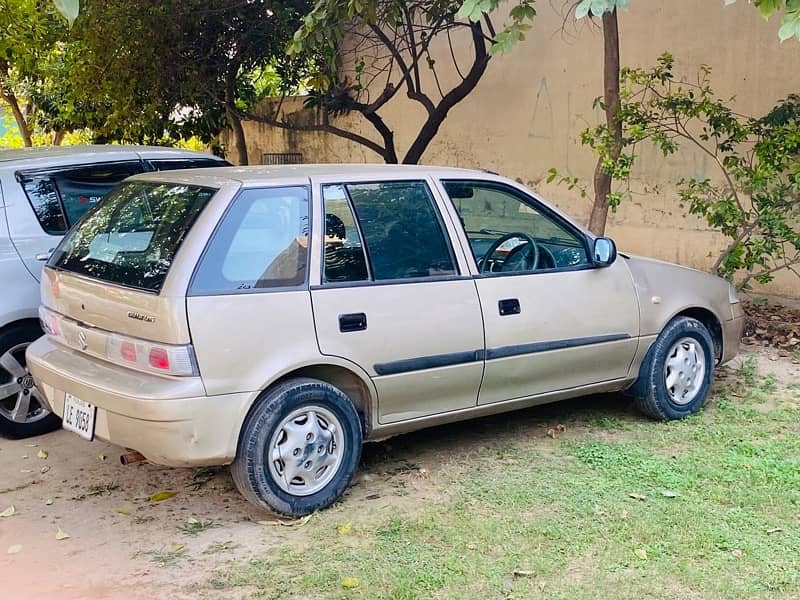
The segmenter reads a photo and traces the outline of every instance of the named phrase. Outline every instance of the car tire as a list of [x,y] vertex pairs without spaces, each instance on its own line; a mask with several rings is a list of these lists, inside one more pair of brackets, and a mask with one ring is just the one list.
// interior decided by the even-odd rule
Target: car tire
[[[4,389],[0,403],[0,435],[15,438],[24,438],[44,434],[60,427],[61,421],[57,416],[44,409],[36,398],[38,394],[26,369],[24,356],[25,348],[42,335],[42,331],[37,324],[25,322],[13,325],[0,332],[0,389]],[[12,413],[20,400],[22,394],[29,397],[30,407],[24,420],[14,420]]]
[[635,396],[639,410],[649,417],[659,420],[673,420],[685,418],[699,411],[706,402],[713,378],[714,362],[714,342],[707,328],[698,320],[687,317],[677,317],[668,323],[652,345],[640,370],[640,376],[630,392]]
[[245,498],[257,506],[287,516],[300,517],[330,506],[342,495],[351,482],[359,463],[362,446],[362,429],[360,417],[349,398],[333,385],[314,379],[296,378],[284,382],[266,391],[251,410],[242,428],[236,457],[231,467],[234,483]]

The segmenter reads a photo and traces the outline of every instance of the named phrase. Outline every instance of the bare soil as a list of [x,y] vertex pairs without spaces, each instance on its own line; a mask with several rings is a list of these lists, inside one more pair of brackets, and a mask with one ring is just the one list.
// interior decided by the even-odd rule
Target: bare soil
[[[15,515],[0,518],[0,588],[4,599],[130,599],[218,597],[208,582],[228,562],[280,551],[283,541],[304,542],[304,521],[285,522],[248,504],[237,494],[227,469],[168,469],[144,463],[127,466],[119,465],[120,449],[100,441],[88,443],[67,432],[59,431],[31,440],[0,440],[0,512],[14,505]],[[342,502],[329,509],[341,514],[341,521],[406,512],[441,501],[449,495],[441,479],[465,469],[488,448],[497,449],[498,459],[510,444],[537,438],[546,453],[550,436],[579,435],[589,419],[630,417],[634,410],[622,396],[603,396],[576,400],[429,430],[366,446],[359,475]],[[752,346],[761,374],[771,373],[783,384],[800,383],[800,366],[772,351]],[[193,535],[180,529],[192,527],[189,518],[209,525]],[[158,503],[151,496],[166,490],[177,494]],[[743,364],[739,357],[727,369],[734,370]],[[56,540],[59,529],[70,537]],[[580,564],[571,576],[580,577]],[[558,426],[567,423],[567,433]]]

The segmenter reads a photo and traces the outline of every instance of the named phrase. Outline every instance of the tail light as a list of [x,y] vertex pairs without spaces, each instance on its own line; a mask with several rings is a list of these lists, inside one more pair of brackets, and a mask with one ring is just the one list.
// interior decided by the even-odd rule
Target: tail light
[[63,332],[60,322],[61,318],[58,314],[51,311],[40,305],[39,310],[39,319],[42,330],[48,335],[58,338],[63,338]]
[[[92,328],[93,335],[102,334],[105,338],[105,355],[96,345],[94,350],[84,348],[85,352],[119,365],[145,372],[176,376],[199,376],[195,356],[191,344],[181,345],[164,344],[111,333]],[[84,326],[40,305],[39,316],[41,325],[46,334],[56,339],[69,347],[76,348],[74,340],[76,332]]]
[[157,343],[115,334],[108,334],[106,342],[106,351],[107,359],[111,362],[146,372],[178,376],[194,376],[198,375],[194,353],[191,345],[170,345]]

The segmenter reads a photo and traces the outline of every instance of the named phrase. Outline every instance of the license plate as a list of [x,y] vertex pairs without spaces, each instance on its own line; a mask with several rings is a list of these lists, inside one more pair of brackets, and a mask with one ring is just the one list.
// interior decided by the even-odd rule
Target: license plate
[[81,437],[89,441],[93,440],[95,425],[96,407],[68,393],[65,396],[64,411],[62,419],[62,425],[64,429],[71,431],[77,434]]

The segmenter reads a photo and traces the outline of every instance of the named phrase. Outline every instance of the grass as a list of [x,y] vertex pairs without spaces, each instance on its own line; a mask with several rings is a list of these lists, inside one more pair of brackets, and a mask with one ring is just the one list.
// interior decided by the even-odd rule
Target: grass
[[178,526],[179,530],[186,535],[196,535],[212,527],[217,527],[213,520],[204,520],[193,517],[189,517],[186,522]]
[[[797,598],[800,580],[800,410],[781,402],[760,406],[762,396],[779,392],[776,379],[759,375],[754,361],[747,361],[735,379],[716,391],[711,404],[701,414],[680,422],[653,423],[631,413],[573,421],[558,438],[512,436],[502,453],[490,447],[471,452],[468,465],[448,480],[436,477],[437,485],[452,491],[443,501],[402,511],[389,509],[371,517],[346,501],[338,508],[320,513],[296,538],[288,538],[277,552],[245,562],[234,562],[212,578],[214,589],[244,589],[253,597],[393,598],[645,598]],[[353,523],[347,536],[340,533],[343,519]]]

